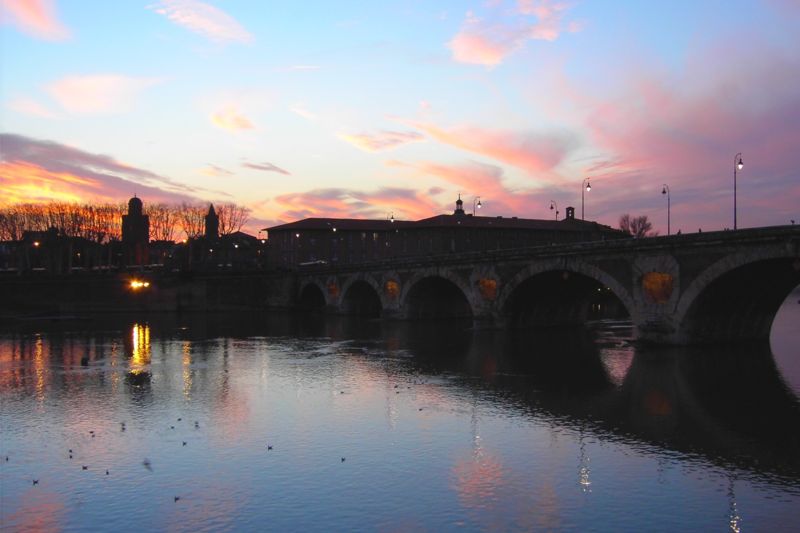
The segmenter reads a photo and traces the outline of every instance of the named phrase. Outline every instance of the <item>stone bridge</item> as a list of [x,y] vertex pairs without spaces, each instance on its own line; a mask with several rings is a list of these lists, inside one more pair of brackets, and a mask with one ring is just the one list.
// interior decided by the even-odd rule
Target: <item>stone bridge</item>
[[800,284],[800,226],[773,227],[614,241],[600,241],[497,251],[408,258],[346,266],[320,265],[300,267],[296,272],[289,304],[335,313],[399,319],[472,318],[478,325],[531,327],[579,324],[592,318],[630,317],[640,340],[671,344],[683,344],[768,338],[774,315],[790,292]]

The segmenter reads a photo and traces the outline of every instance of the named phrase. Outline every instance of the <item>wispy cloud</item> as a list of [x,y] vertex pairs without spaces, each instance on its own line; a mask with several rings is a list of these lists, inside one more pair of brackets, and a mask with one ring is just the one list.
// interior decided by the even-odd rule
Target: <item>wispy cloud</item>
[[231,16],[214,6],[197,0],[162,0],[148,8],[166,17],[173,22],[207,38],[216,42],[234,42],[245,43],[252,42],[254,38],[242,25]]
[[472,126],[467,126],[445,129],[430,123],[411,122],[407,124],[424,132],[438,141],[518,167],[530,173],[542,173],[552,171],[578,144],[575,136],[567,132],[520,132],[490,129]]
[[58,114],[48,108],[42,104],[31,98],[27,97],[21,97],[10,101],[6,106],[9,109],[22,114],[34,116],[42,118],[53,119],[58,118]]
[[338,137],[362,150],[369,152],[374,152],[392,149],[407,143],[422,141],[425,137],[420,133],[412,131],[403,132],[383,130],[377,133],[369,134],[365,133],[359,134],[340,134]]
[[152,201],[191,201],[196,190],[153,172],[121,163],[106,155],[95,154],[50,141],[40,140],[13,134],[0,134],[0,143],[4,147],[0,157],[0,183],[4,192],[4,202],[20,202],[58,200],[74,201],[92,199],[107,201],[118,201],[126,199],[136,192],[141,196],[146,196]]
[[273,164],[268,162],[256,163],[245,162],[241,164],[244,167],[256,170],[267,172],[274,172],[279,173],[285,175],[291,175],[291,173]]
[[217,126],[223,129],[234,131],[253,129],[254,127],[253,123],[246,117],[233,105],[228,105],[211,115],[211,121]]
[[283,221],[290,221],[308,217],[328,217],[385,219],[390,211],[397,218],[415,219],[422,218],[441,212],[443,207],[424,192],[411,189],[386,187],[371,191],[365,191],[341,188],[318,189],[281,195],[275,198],[276,205],[284,209],[277,218]]
[[37,38],[56,41],[67,39],[70,35],[69,30],[59,21],[53,1],[49,0],[0,0],[0,13],[3,23],[11,23],[25,33]]
[[[469,198],[480,195],[484,203],[490,206],[492,213],[517,214],[529,217],[531,208],[543,203],[541,192],[511,188],[505,183],[504,170],[498,166],[472,161],[457,165],[450,165],[427,161],[410,163],[397,161],[391,161],[387,164],[393,167],[410,169],[417,177],[427,179],[434,177],[438,178],[452,186],[449,190],[462,193],[465,201],[469,202]],[[432,195],[437,195],[445,191],[442,187],[437,187],[428,192]],[[451,200],[456,200],[454,195]]]
[[51,83],[45,87],[45,91],[68,113],[81,114],[118,113],[130,109],[136,96],[143,90],[161,81],[151,78],[135,78],[127,76],[114,74],[100,74],[96,75],[69,76]]
[[201,172],[202,174],[213,177],[222,177],[234,175],[234,172],[228,170],[224,168],[212,164],[208,164],[208,166],[202,169]]
[[459,31],[448,44],[455,60],[459,62],[489,66],[495,66],[503,62],[507,56],[521,48],[528,40],[538,40],[555,41],[565,29],[572,32],[580,31],[582,25],[575,23],[564,24],[562,18],[569,6],[567,3],[550,0],[519,0],[516,10],[509,12],[499,5],[489,5],[489,11],[485,17],[480,17],[472,11],[467,12],[463,25]]
[[291,107],[288,109],[292,112],[307,120],[312,120],[310,121],[316,120],[317,116],[316,114],[310,111],[303,106],[298,104]]

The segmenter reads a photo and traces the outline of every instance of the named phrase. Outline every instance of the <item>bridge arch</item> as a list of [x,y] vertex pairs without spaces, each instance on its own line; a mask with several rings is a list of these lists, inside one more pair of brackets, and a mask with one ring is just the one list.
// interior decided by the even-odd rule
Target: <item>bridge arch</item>
[[400,298],[404,316],[408,319],[439,318],[464,318],[473,317],[475,313],[470,298],[470,291],[461,278],[446,270],[437,270],[419,273],[405,283]]
[[298,293],[298,307],[307,310],[323,310],[328,304],[325,288],[320,283],[315,280],[311,280],[302,285]]
[[372,318],[379,318],[385,306],[381,293],[380,286],[371,275],[358,275],[347,279],[343,285],[341,290],[342,298],[340,306],[342,312],[349,315],[364,316]]
[[[500,314],[511,320],[526,320],[540,325],[551,324],[575,324],[584,322],[589,317],[591,311],[601,312],[601,305],[612,305],[618,307],[621,314],[627,314],[635,323],[637,318],[637,307],[629,291],[615,278],[596,266],[580,261],[560,259],[542,262],[527,266],[515,274],[501,289],[497,302],[497,309]],[[533,296],[534,292],[543,294],[544,300],[538,309],[529,309],[527,319],[519,317],[525,296]],[[577,307],[579,303],[585,307]]]
[[786,246],[777,246],[768,250],[746,250],[726,256],[707,267],[693,280],[682,294],[675,309],[675,322],[677,329],[677,341],[682,343],[726,340],[763,339],[768,338],[775,315],[786,298],[800,283],[800,253]]

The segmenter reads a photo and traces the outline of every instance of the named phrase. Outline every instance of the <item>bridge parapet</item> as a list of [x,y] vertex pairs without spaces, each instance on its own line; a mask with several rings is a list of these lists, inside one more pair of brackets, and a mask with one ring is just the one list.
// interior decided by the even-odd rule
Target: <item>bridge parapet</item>
[[[781,302],[800,281],[800,226],[785,226],[650,238],[566,244],[486,252],[423,256],[343,266],[317,265],[296,271],[300,287],[311,282],[325,291],[325,304],[335,312],[347,313],[357,308],[373,310],[378,316],[394,318],[432,317],[431,312],[460,316],[467,313],[477,321],[498,325],[507,324],[517,311],[541,325],[560,320],[584,321],[609,301],[597,298],[607,292],[614,295],[635,326],[640,340],[676,344],[764,337]],[[352,298],[375,298],[377,308],[354,305]],[[452,301],[436,303],[443,297]]]

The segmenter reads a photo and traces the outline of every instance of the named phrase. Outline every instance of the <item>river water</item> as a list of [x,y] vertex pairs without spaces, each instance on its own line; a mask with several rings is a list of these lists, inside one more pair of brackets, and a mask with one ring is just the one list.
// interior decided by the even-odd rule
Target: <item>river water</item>
[[369,322],[278,314],[96,317],[92,319],[8,324],[0,332],[0,455],[0,517],[4,530],[26,531],[791,531],[800,525],[800,293],[794,291],[775,320],[769,345],[701,348],[636,348],[626,322],[596,322],[583,331],[511,332],[475,331],[460,323],[420,324]]

